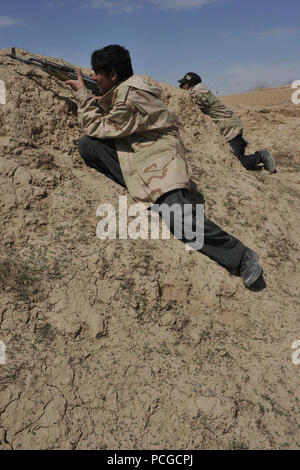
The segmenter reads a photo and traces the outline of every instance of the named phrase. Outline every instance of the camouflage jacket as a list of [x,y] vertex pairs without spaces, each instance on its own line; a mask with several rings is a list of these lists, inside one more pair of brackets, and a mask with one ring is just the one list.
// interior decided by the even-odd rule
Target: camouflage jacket
[[101,139],[113,139],[116,147],[122,172],[127,188],[135,201],[140,201],[149,206],[161,195],[174,189],[191,187],[184,151],[184,147],[178,130],[174,123],[174,119],[160,98],[160,90],[138,76],[134,75],[119,84],[107,93],[98,101],[85,87],[75,93],[79,100],[78,119],[81,126],[87,135]]
[[241,120],[216,97],[203,83],[199,83],[190,89],[189,91],[193,100],[200,108],[203,113],[209,115],[227,141],[231,140],[243,132],[243,126]]

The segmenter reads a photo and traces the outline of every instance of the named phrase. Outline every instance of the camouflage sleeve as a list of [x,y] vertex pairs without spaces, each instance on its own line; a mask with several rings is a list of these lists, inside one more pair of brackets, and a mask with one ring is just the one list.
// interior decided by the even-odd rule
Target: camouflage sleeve
[[194,102],[201,110],[204,113],[206,113],[208,106],[209,108],[209,103],[207,98],[205,95],[201,95],[197,94],[198,95],[191,95]]
[[141,130],[138,121],[138,110],[134,105],[127,101],[117,101],[106,115],[97,102],[98,101],[90,97],[89,91],[81,89],[76,93],[80,101],[78,109],[78,120],[80,125],[88,136],[100,138],[122,138],[134,133],[138,130]]
[[93,109],[97,110],[100,114],[104,114],[99,105],[97,100],[95,99],[95,95],[89,90],[85,87],[83,87],[76,92],[76,97],[79,102],[78,111],[78,118],[80,123],[80,118],[82,114],[83,113],[87,110],[89,109]]

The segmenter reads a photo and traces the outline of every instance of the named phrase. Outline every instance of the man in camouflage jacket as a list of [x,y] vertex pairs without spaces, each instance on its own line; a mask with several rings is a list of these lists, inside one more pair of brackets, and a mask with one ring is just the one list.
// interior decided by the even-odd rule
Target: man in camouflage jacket
[[133,75],[108,92],[97,101],[91,96],[89,91],[84,87],[76,93],[79,100],[78,115],[79,123],[88,136],[100,139],[113,139],[115,145],[126,186],[134,200],[150,204],[156,201],[158,197],[174,189],[191,187],[184,151],[184,147],[172,116],[167,110],[160,98],[160,89],[153,87],[139,76]]
[[[204,230],[204,243],[198,251],[208,256],[230,270],[238,270],[246,287],[250,286],[262,275],[262,269],[258,262],[258,255],[234,237],[224,231],[207,218],[201,219],[197,216],[197,210],[191,190],[183,144],[173,118],[160,98],[160,90],[133,73],[129,51],[118,45],[110,45],[94,52],[91,61],[100,96],[96,98],[85,87],[80,71],[78,71],[78,80],[70,80],[66,82],[74,89],[79,103],[78,110],[79,122],[86,134],[78,143],[79,152],[86,163],[128,189],[134,200],[142,202],[148,207],[155,203],[159,208],[159,212],[174,234],[179,226],[183,227],[181,240],[192,246],[196,231]],[[165,218],[164,206],[173,209],[176,205],[181,208],[179,212],[175,210],[171,219]],[[190,227],[185,221],[191,220]]]
[[241,120],[216,97],[201,80],[200,76],[193,72],[188,72],[182,79],[178,80],[182,89],[188,90],[194,102],[201,110],[205,114],[210,116],[218,128],[220,132],[229,143],[233,151],[244,167],[248,170],[256,169],[258,164],[263,163],[265,169],[272,173],[276,173],[275,164],[273,158],[268,150],[264,150],[258,151],[251,155],[245,155],[245,149],[247,145],[247,141],[243,137],[243,126]]

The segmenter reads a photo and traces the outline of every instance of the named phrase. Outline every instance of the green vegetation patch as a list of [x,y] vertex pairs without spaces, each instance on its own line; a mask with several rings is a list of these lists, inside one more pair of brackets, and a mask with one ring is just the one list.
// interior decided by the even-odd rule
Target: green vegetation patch
[[12,291],[16,295],[19,300],[27,301],[36,296],[39,290],[40,281],[41,277],[41,273],[39,269],[35,268],[29,260],[23,260],[16,255],[5,257],[0,258],[0,290]]

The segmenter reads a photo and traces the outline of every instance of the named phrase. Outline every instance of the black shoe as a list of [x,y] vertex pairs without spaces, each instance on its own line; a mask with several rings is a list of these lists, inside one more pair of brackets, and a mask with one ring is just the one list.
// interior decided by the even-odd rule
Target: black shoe
[[261,159],[261,163],[263,163],[264,164],[264,168],[271,173],[276,173],[275,162],[271,154],[268,150],[261,150],[263,151],[259,151],[259,152]]
[[247,287],[251,286],[261,275],[263,271],[262,267],[258,263],[259,258],[256,252],[248,248],[246,248],[242,257],[240,267],[240,274],[242,278],[244,285]]

